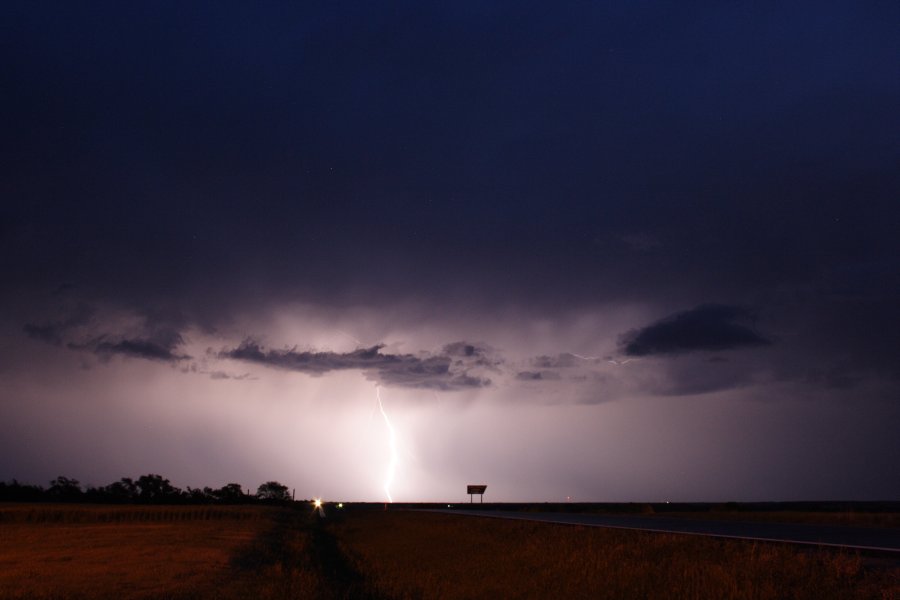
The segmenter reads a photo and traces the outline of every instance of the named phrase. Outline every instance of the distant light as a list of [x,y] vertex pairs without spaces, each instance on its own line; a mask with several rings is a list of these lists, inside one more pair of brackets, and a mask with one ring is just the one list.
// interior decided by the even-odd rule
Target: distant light
[[322,502],[321,498],[316,498],[313,503],[315,508],[321,508],[322,504]]
[[343,503],[339,503],[338,506],[339,509],[343,508]]
[[453,507],[449,504],[446,506],[449,508]]

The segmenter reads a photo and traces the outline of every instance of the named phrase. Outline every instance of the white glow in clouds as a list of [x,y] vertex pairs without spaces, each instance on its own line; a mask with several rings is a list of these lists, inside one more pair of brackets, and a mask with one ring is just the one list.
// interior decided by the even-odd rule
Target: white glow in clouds
[[376,394],[379,408],[383,417],[389,433],[389,445],[391,457],[385,477],[383,488],[389,502],[393,502],[392,496],[390,492],[390,487],[393,481],[398,459],[396,443],[396,437],[394,429],[384,409],[380,393],[380,386],[376,386]]

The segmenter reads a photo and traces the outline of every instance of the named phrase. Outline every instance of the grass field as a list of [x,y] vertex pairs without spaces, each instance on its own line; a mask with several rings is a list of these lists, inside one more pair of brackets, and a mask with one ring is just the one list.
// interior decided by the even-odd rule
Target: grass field
[[900,565],[869,568],[854,554],[823,550],[801,550],[791,546],[649,533],[399,511],[329,509],[329,518],[319,519],[306,507],[294,510],[259,507],[185,507],[0,505],[0,598],[647,598],[863,598],[900,599]]
[[316,579],[298,568],[284,569],[281,561],[287,556],[293,565],[310,552],[304,546],[306,527],[292,526],[282,511],[261,507],[140,507],[19,505],[0,508],[0,598],[262,598],[305,597],[316,591]]
[[698,537],[488,519],[424,513],[370,513],[353,516],[337,527],[337,537],[363,577],[383,596],[401,598],[698,598],[771,599],[788,598],[900,598],[900,568],[866,570],[857,555],[830,551],[803,551],[789,545],[756,543]]

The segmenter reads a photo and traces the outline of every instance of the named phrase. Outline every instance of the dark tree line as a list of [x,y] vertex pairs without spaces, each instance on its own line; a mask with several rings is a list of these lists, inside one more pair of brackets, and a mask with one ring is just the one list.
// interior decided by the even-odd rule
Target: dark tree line
[[23,502],[67,502],[112,503],[177,504],[246,504],[263,502],[270,503],[286,502],[291,500],[291,494],[286,486],[276,481],[270,481],[260,485],[255,494],[244,491],[239,483],[230,483],[216,490],[210,487],[181,489],[172,485],[168,479],[156,474],[147,474],[134,479],[126,477],[103,487],[83,487],[78,480],[62,476],[53,479],[48,487],[21,483],[15,480],[8,482],[0,482],[0,501]]

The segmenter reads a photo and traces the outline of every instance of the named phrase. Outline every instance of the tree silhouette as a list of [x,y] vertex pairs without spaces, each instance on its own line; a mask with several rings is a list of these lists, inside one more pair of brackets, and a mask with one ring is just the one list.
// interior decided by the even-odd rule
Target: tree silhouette
[[141,501],[148,502],[161,502],[178,498],[182,492],[170,484],[170,481],[157,474],[148,474],[138,478],[136,485],[139,490],[138,496]]
[[269,481],[259,486],[256,495],[260,500],[279,501],[287,501],[291,499],[286,486],[276,481]]
[[39,486],[20,483],[14,478],[10,483],[0,482],[0,500],[4,501],[27,502],[35,502],[45,499],[45,490]]
[[216,500],[212,493],[212,489],[208,487],[201,488],[193,488],[188,486],[184,492],[184,498],[188,500],[192,503],[210,503]]
[[69,478],[63,476],[59,476],[51,481],[48,492],[50,496],[57,500],[64,501],[73,501],[81,498],[83,493],[78,480]]
[[219,489],[213,491],[213,496],[219,501],[227,503],[236,503],[244,501],[246,498],[244,493],[240,484],[236,483],[229,483]]
[[78,480],[62,476],[53,479],[48,488],[35,485],[23,484],[15,480],[8,482],[0,481],[0,501],[35,502],[49,501],[58,502],[184,504],[251,504],[259,501],[274,502],[283,502],[292,500],[288,487],[276,481],[269,481],[259,486],[256,494],[245,493],[239,483],[229,483],[218,489],[208,487],[180,489],[172,485],[169,480],[157,474],[150,473],[134,479],[126,477],[105,486],[83,488]]
[[126,502],[135,500],[138,496],[139,492],[135,483],[131,478],[125,477],[116,482],[110,484],[102,488],[102,493],[110,500],[117,502]]

